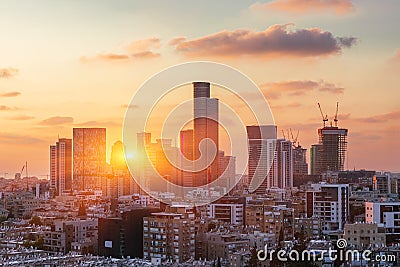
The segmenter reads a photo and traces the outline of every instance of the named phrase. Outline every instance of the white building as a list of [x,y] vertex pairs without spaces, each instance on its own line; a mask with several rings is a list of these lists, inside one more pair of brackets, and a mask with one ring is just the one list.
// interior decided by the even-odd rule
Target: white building
[[211,218],[218,219],[218,220],[232,224],[238,224],[242,225],[244,221],[244,206],[243,204],[233,203],[213,203],[215,204],[211,204],[207,205],[207,216]]
[[307,217],[316,217],[322,219],[322,230],[323,234],[338,230],[343,230],[344,224],[348,221],[349,215],[349,184],[332,184],[320,183],[311,185],[311,190],[307,191],[306,196],[306,209]]
[[372,223],[383,224],[386,230],[386,234],[400,234],[400,202],[365,202],[366,212],[366,223]]

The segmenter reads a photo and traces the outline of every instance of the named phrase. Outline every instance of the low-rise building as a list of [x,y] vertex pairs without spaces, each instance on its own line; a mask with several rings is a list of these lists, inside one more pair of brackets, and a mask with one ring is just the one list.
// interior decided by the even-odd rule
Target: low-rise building
[[374,223],[356,223],[352,224],[345,224],[344,231],[344,237],[347,241],[347,245],[359,250],[369,248],[381,248],[386,246],[386,239],[385,230],[382,226],[378,226],[378,224]]

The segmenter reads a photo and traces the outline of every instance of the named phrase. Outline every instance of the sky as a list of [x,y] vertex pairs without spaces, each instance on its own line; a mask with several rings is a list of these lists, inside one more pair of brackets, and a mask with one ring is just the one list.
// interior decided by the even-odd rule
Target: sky
[[57,141],[58,136],[72,138],[72,127],[107,127],[107,153],[109,157],[113,142],[121,140],[124,115],[132,97],[141,84],[156,73],[173,65],[195,60],[213,61],[229,65],[241,71],[259,86],[270,105],[281,137],[281,130],[292,129],[296,134],[299,129],[299,143],[307,149],[318,140],[317,130],[323,123],[316,103],[321,102],[323,110],[332,119],[339,101],[339,126],[349,129],[348,161],[345,167],[349,169],[370,169],[380,171],[400,171],[400,87],[400,36],[398,32],[400,1],[346,0],[205,1],[66,1],[39,0],[35,1],[0,1],[0,8],[0,172],[0,176],[12,177],[28,161],[30,174],[43,178],[49,173],[49,146]]

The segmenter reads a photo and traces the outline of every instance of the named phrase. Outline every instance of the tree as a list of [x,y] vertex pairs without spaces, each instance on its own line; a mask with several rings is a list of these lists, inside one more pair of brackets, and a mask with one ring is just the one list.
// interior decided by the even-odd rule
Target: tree
[[221,263],[220,256],[219,258],[218,256],[217,263],[216,267],[221,267]]
[[39,216],[33,216],[29,222],[29,224],[34,225],[42,225],[42,224],[41,220]]
[[78,217],[86,217],[87,215],[86,208],[84,204],[82,203],[84,202],[82,202],[79,207],[78,213]]
[[257,248],[255,245],[251,250],[251,256],[249,260],[246,265],[246,267],[258,267],[260,266],[260,262],[257,255]]
[[7,216],[1,216],[0,219],[0,223],[1,223],[7,220],[8,219]]

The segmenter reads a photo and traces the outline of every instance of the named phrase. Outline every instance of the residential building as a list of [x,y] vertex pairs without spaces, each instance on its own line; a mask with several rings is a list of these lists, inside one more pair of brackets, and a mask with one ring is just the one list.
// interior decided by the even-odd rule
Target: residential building
[[153,213],[148,217],[144,217],[143,222],[143,257],[147,259],[163,261],[167,260],[171,260],[174,262],[184,262],[195,257],[195,216],[191,209],[183,206],[172,206],[164,212]]
[[265,194],[265,189],[273,187],[273,172],[270,171],[274,161],[277,133],[277,127],[274,125],[264,125],[260,126],[247,126],[247,133],[249,149],[248,153],[249,157],[248,162],[248,174],[250,183],[249,188],[250,192],[256,191],[257,194]]
[[306,191],[306,211],[307,217],[316,217],[321,219],[323,225],[322,230],[324,234],[332,231],[343,230],[344,224],[348,222],[349,218],[349,184],[334,184],[320,183],[318,184],[311,184],[311,190]]
[[374,249],[386,247],[386,239],[385,228],[382,226],[380,226],[376,223],[356,223],[352,224],[345,224],[344,229],[344,237],[347,241],[347,245],[355,249],[361,250],[370,248]]
[[72,139],[64,138],[59,138],[55,145],[50,145],[50,187],[54,195],[59,195],[64,194],[71,193],[72,189]]

